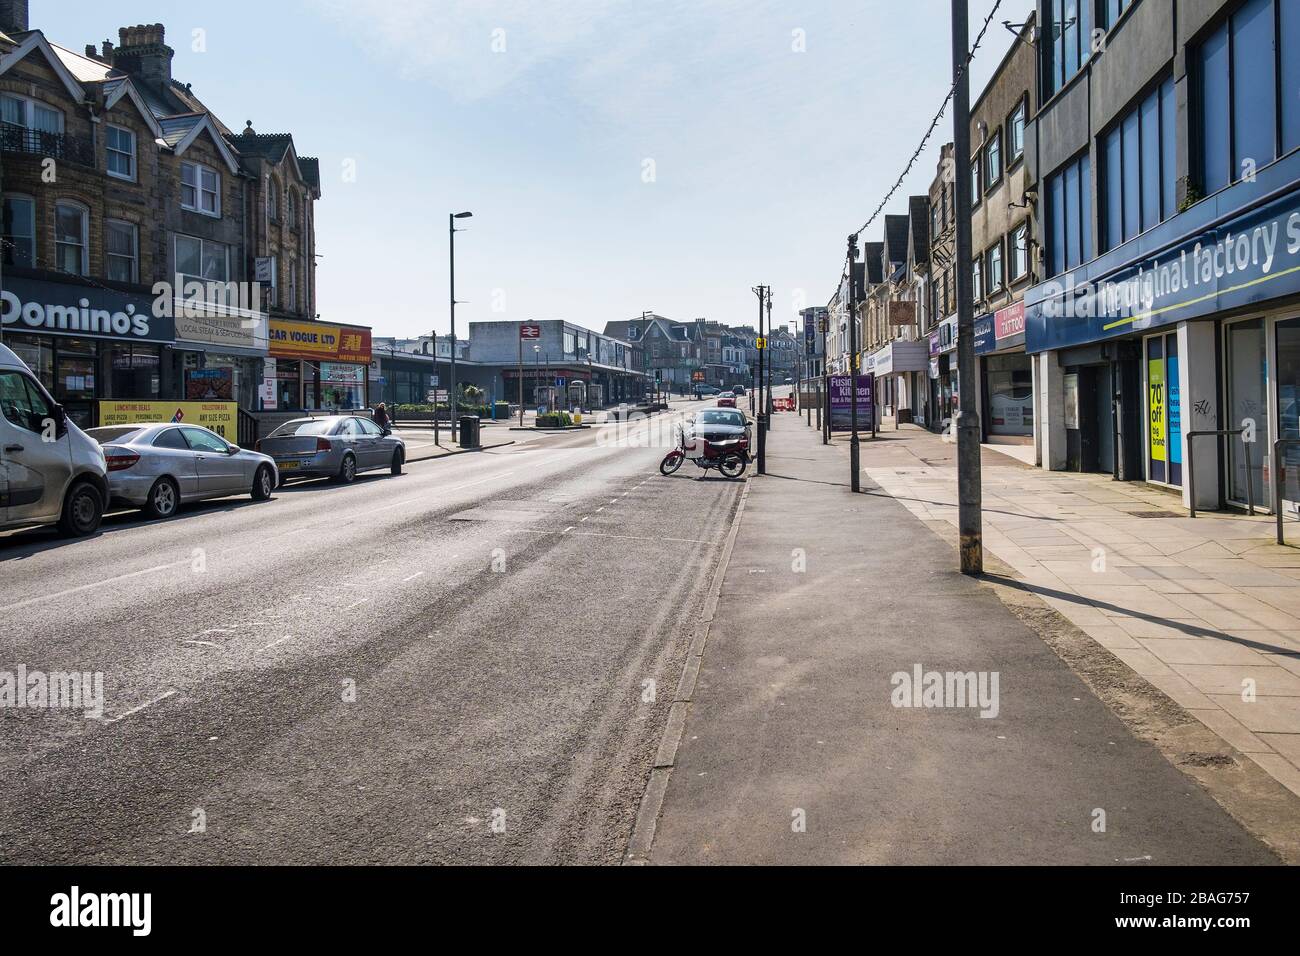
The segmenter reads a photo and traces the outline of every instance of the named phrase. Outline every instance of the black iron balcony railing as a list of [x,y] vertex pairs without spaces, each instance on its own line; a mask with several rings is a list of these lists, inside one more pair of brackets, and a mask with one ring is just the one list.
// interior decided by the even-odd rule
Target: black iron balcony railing
[[22,153],[62,160],[93,167],[95,163],[94,149],[90,138],[61,133],[52,133],[8,123],[0,123],[0,151],[7,153]]

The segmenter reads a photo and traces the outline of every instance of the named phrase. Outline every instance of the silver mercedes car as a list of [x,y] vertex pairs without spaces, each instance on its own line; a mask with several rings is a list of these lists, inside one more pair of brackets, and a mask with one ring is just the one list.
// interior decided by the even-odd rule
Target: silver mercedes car
[[342,483],[351,483],[360,472],[388,468],[393,475],[401,474],[406,452],[404,440],[382,429],[367,417],[337,415],[324,417],[296,419],[283,424],[257,443],[258,450],[273,457],[283,480],[295,477],[331,477]]
[[256,500],[268,500],[280,480],[275,463],[269,456],[233,445],[208,428],[174,423],[150,423],[99,427],[86,433],[100,443],[105,456],[110,499],[118,504],[141,508],[151,518],[168,518],[175,514],[180,504],[238,494],[250,494]]

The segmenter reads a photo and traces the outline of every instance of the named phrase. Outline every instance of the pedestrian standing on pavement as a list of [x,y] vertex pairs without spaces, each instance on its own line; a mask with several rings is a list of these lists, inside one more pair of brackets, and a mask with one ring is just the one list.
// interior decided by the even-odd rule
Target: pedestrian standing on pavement
[[389,431],[390,425],[390,420],[386,409],[386,405],[383,401],[376,405],[373,416],[374,422],[385,432]]

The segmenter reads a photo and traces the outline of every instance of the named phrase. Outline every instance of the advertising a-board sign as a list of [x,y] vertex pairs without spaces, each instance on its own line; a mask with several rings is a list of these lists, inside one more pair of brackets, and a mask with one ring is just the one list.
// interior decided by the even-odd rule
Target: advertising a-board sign
[[[831,376],[829,380],[830,422],[831,430],[851,430],[853,407],[853,394],[850,384],[850,376]],[[859,430],[870,430],[874,416],[873,399],[873,386],[874,380],[872,375],[857,375],[857,416]]]
[[236,440],[238,434],[237,421],[238,406],[237,402],[161,401],[119,401],[101,400],[100,404],[99,423],[100,427],[132,424],[172,422],[206,427],[232,442]]

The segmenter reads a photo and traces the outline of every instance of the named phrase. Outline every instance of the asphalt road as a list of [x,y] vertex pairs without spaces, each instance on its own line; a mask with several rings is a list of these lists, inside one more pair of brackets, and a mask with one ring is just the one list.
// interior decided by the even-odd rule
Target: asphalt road
[[623,852],[691,637],[742,483],[657,474],[662,449],[623,446],[598,429],[552,436],[520,431],[520,445],[409,465],[404,476],[371,475],[346,488],[319,481],[288,486],[267,503],[230,499],[186,509],[172,521],[146,524],[133,514],[111,515],[95,538],[67,543],[42,530],[0,536],[0,670],[103,672],[105,707],[99,720],[74,711],[0,708],[0,861],[11,863],[269,863],[618,862]]

